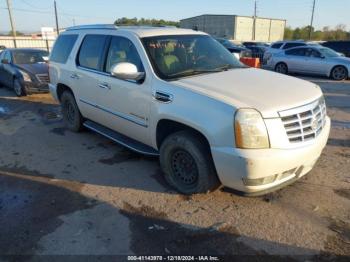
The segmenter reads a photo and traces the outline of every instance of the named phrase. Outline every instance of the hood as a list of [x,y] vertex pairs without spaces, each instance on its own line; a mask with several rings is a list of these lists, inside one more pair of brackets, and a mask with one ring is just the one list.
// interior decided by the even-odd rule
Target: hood
[[278,112],[307,104],[312,102],[319,98],[322,94],[320,88],[315,84],[296,78],[260,69],[246,68],[235,69],[224,72],[196,76],[175,81],[173,83],[193,91],[224,102],[238,108],[254,108],[260,111],[264,118],[270,118],[279,117]]
[[48,64],[46,63],[37,63],[33,64],[16,64],[16,68],[17,67],[29,73],[34,75],[39,74],[48,74]]

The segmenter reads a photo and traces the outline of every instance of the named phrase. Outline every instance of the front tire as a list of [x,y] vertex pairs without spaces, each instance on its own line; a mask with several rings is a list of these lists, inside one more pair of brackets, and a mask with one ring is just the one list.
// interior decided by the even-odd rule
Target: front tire
[[162,144],[160,150],[160,164],[166,180],[171,186],[181,193],[188,195],[213,191],[218,188],[220,184],[209,149],[205,141],[199,136],[191,132],[186,131],[182,131],[173,134],[166,138]]
[[66,91],[62,94],[61,99],[61,103],[63,119],[64,122],[66,127],[70,130],[74,132],[80,132],[83,128],[83,118],[76,103],[75,99],[72,93],[68,91]]
[[287,64],[286,64],[282,62],[280,63],[278,63],[275,67],[275,72],[283,74],[288,74],[288,68]]
[[343,66],[338,66],[334,67],[331,73],[331,78],[334,80],[339,81],[346,80],[348,77],[348,70]]
[[15,94],[19,97],[26,96],[26,92],[23,86],[20,81],[16,78],[13,81],[13,87]]

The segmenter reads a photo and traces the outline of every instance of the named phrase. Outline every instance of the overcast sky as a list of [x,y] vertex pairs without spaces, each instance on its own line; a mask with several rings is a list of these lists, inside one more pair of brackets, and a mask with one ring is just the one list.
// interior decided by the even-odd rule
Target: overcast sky
[[[177,21],[181,19],[202,14],[233,14],[250,16],[253,15],[254,0],[57,0],[59,16],[60,27],[65,27],[73,25],[73,23],[79,24],[98,23],[113,23],[116,18],[124,17],[153,18],[172,20]],[[18,31],[39,31],[42,26],[55,26],[53,6],[53,0],[12,0],[13,4],[13,10],[16,26]],[[310,21],[313,0],[258,0],[258,15],[262,17],[268,17],[286,19],[288,25],[295,27],[308,25]],[[325,26],[334,26],[338,24],[345,24],[350,31],[350,0],[316,0],[315,23],[316,28],[321,28]],[[6,7],[6,0],[0,0],[0,31],[9,31],[10,29],[8,14]]]

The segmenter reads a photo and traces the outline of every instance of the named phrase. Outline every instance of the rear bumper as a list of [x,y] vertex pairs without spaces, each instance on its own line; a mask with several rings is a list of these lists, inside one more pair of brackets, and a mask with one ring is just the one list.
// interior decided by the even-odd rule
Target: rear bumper
[[[250,150],[232,148],[224,147],[212,148],[212,154],[219,178],[223,185],[251,196],[262,195],[278,189],[296,181],[311,171],[326,145],[329,136],[330,128],[330,119],[327,117],[326,125],[322,133],[317,137],[312,145],[291,149],[272,149]],[[274,178],[267,183],[263,183],[255,185],[250,185],[245,181],[257,181],[260,179],[265,179],[272,177]]]

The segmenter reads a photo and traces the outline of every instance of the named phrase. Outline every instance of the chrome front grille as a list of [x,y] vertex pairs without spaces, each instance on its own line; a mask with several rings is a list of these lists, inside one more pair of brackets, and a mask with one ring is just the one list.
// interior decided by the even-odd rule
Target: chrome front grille
[[49,75],[47,74],[36,74],[36,76],[40,83],[44,84],[48,84],[50,82]]
[[325,102],[323,98],[322,98],[312,103],[301,107],[279,112],[288,137],[290,143],[298,143],[308,141],[316,138],[322,131],[326,123],[326,106]]

